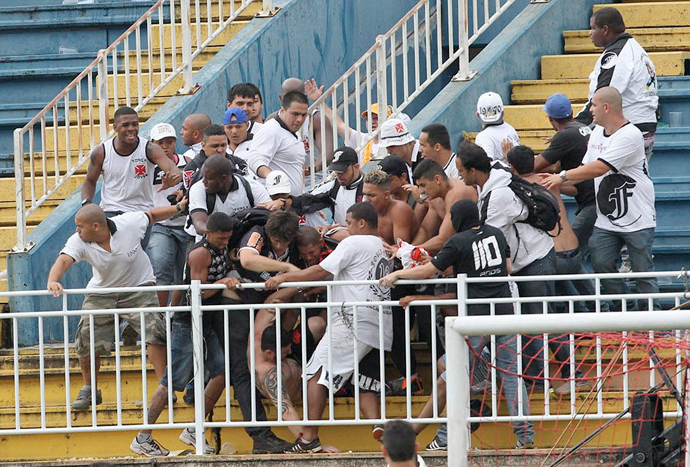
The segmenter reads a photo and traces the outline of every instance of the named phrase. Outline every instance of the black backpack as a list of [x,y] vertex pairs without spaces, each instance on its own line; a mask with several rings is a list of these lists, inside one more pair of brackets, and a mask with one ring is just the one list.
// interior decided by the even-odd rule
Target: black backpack
[[264,226],[266,223],[271,211],[262,207],[253,207],[236,212],[231,217],[237,221],[237,224],[230,239],[229,244],[232,248],[238,245],[244,235],[255,226]]
[[[528,212],[528,217],[524,220],[519,222],[527,223],[535,228],[549,233],[558,226],[559,227],[558,234],[561,230],[558,200],[544,187],[538,184],[530,182],[521,177],[514,174],[506,167],[499,163],[495,163],[491,168],[496,169],[505,170],[511,173],[511,181],[508,186],[519,199],[526,205]],[[482,225],[486,221],[490,192],[482,205],[481,216]]]
[[[240,181],[245,190],[250,206],[255,207],[254,198],[249,181],[244,178],[245,177],[236,173],[233,173],[233,176]],[[206,198],[207,214],[210,215],[214,211],[217,195],[206,192]],[[186,222],[185,229],[192,225],[192,220],[191,215],[189,215]]]

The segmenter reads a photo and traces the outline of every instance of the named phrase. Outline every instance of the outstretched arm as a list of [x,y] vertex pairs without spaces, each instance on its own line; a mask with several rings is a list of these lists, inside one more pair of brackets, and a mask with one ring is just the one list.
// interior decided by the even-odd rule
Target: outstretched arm
[[54,297],[59,297],[63,291],[63,287],[60,281],[71,266],[75,262],[73,258],[64,253],[59,255],[49,273],[47,284],[47,289],[52,292]]

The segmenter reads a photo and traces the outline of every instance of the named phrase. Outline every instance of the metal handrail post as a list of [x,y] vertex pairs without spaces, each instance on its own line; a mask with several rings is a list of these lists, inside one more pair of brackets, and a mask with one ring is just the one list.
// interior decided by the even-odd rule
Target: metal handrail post
[[17,246],[14,248],[18,251],[22,251],[26,249],[27,245],[26,210],[25,202],[24,177],[23,145],[21,128],[14,129],[14,164],[16,200],[17,230]]
[[191,92],[193,85],[192,62],[192,46],[191,31],[189,18],[190,0],[181,0],[181,15],[182,37],[182,57],[184,65],[183,74],[183,87],[177,92],[180,94],[188,94]]
[[472,76],[469,69],[469,29],[467,15],[468,8],[467,5],[468,0],[458,0],[458,37],[460,54],[458,60],[458,72],[453,79],[461,81],[470,79]]
[[205,441],[204,425],[205,419],[204,374],[203,323],[202,325],[201,296],[202,292],[200,287],[201,283],[198,279],[191,282],[191,307],[192,337],[194,369],[195,418],[194,416],[196,441],[196,455],[204,455]]
[[[378,126],[380,127],[384,124],[388,117],[387,112],[388,105],[387,100],[387,75],[386,54],[385,47],[386,39],[384,35],[378,35],[376,38],[376,76],[377,102],[379,107],[378,122]],[[379,153],[378,157],[384,157],[386,154],[386,149],[381,145],[379,145]],[[393,60],[394,56],[390,59]]]
[[[467,467],[470,442],[470,434],[468,422],[470,414],[470,382],[469,351],[464,336],[454,329],[452,325],[456,318],[448,316],[445,320],[446,327],[447,387],[447,394],[454,394],[458,397],[447,397],[448,459],[448,467]],[[467,290],[466,275],[462,274],[457,276],[458,317],[466,317],[466,304]]]
[[98,72],[97,79],[99,91],[99,116],[100,138],[101,141],[105,141],[108,133],[108,84],[107,55],[104,50],[99,50],[98,55]]

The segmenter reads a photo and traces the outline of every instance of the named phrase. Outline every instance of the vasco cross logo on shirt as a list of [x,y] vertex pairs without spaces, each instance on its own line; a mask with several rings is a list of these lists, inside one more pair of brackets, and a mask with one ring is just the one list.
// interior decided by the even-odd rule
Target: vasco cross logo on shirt
[[140,179],[145,178],[148,176],[147,169],[146,165],[144,161],[140,159],[136,160],[131,160],[134,165],[134,178],[136,179]]

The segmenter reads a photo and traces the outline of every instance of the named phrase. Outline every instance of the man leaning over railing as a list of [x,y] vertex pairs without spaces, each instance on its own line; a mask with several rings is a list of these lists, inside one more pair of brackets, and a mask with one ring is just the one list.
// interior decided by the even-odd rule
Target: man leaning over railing
[[[155,285],[155,278],[150,261],[141,244],[148,228],[154,223],[171,217],[184,209],[188,201],[184,200],[175,205],[155,208],[145,212],[130,212],[108,219],[104,211],[97,205],[89,204],[81,208],[75,216],[76,232],[67,241],[51,269],[48,278],[47,287],[56,298],[62,294],[63,288],[60,281],[74,263],[84,260],[93,266],[93,277],[87,285],[87,289]],[[84,384],[72,406],[76,410],[87,409],[92,403],[92,396],[96,396],[96,405],[102,402],[101,391],[91,385],[92,367],[96,370],[92,380],[97,384],[97,376],[100,366],[100,356],[109,354],[115,336],[113,315],[93,315],[94,344],[90,342],[90,320],[88,314],[80,318],[75,341],[75,348],[78,355]],[[158,300],[156,292],[143,291],[99,294],[86,294],[82,306],[83,310],[96,310],[124,308],[158,307]],[[162,378],[166,361],[165,346],[165,328],[159,313],[145,313],[145,334],[149,357],[158,378]],[[120,315],[141,335],[140,317],[137,312]],[[90,356],[93,344],[95,358],[93,363]]]
[[[354,311],[352,307],[337,307],[332,311],[331,329],[326,338],[320,341],[305,370],[308,380],[308,420],[321,420],[328,398],[328,387],[337,392],[354,374],[355,340],[359,370],[359,381],[352,382],[359,385],[361,409],[365,418],[380,419],[380,407],[378,399],[384,375],[380,375],[379,354],[380,350],[390,350],[392,338],[392,324],[390,307],[378,307],[357,306],[357,323],[353,323]],[[378,236],[378,216],[374,207],[367,203],[356,203],[348,209],[346,220],[350,236],[341,241],[332,253],[319,264],[300,271],[290,272],[273,277],[266,282],[266,288],[276,288],[282,282],[324,280],[333,274],[335,281],[377,279],[391,271],[391,262],[388,258],[382,241]],[[334,285],[331,300],[335,302],[390,301],[390,291],[386,288],[367,285]],[[323,450],[318,437],[318,426],[304,426],[292,449],[292,453],[317,452]],[[381,426],[374,426],[373,435],[378,440],[383,431]],[[379,334],[382,330],[384,339],[384,349],[380,349]]]
[[[454,275],[467,274],[471,277],[506,277],[510,270],[510,251],[505,238],[500,230],[489,225],[481,225],[476,204],[469,200],[462,200],[455,203],[450,209],[453,228],[457,233],[450,237],[436,256],[424,265],[413,268],[395,271],[379,280],[382,285],[392,287],[398,279],[425,279],[452,266]],[[518,401],[522,401],[522,415],[529,415],[529,402],[524,382],[517,376],[517,340],[515,335],[496,336],[496,363],[499,375],[503,382],[502,389],[511,415],[518,415],[519,410]],[[511,296],[508,282],[469,283],[467,293],[468,298],[506,298]],[[483,349],[491,346],[491,336],[469,336],[471,375],[474,375]],[[534,430],[531,422],[515,422],[511,425],[518,438],[516,448],[520,449],[533,447]],[[447,433],[444,424],[427,449],[436,450],[447,447]],[[474,304],[467,307],[467,315],[487,315],[491,312],[489,304]],[[509,303],[495,304],[495,315],[513,315],[513,305]],[[430,398],[419,418],[431,417],[433,404]],[[445,400],[439,400],[440,410],[445,404]],[[445,379],[445,372],[441,376],[443,383]],[[420,432],[425,425],[419,425]],[[520,391],[522,396],[518,397]]]

